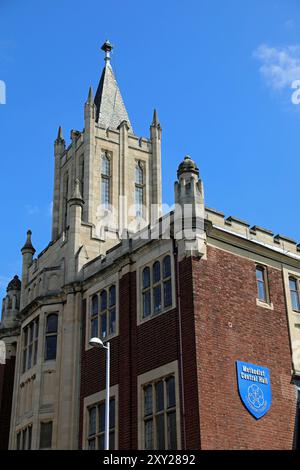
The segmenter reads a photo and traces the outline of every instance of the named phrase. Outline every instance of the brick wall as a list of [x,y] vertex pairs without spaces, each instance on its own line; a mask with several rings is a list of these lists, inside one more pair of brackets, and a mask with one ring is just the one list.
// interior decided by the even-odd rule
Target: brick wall
[[[295,418],[295,390],[291,382],[291,357],[282,274],[280,270],[268,268],[268,272],[271,300],[274,305],[274,310],[269,310],[256,305],[257,292],[256,287],[255,263],[250,260],[208,246],[208,261],[193,259],[193,271],[195,314],[196,346],[197,353],[200,411],[201,449],[292,449]],[[244,407],[238,394],[235,364],[236,359],[265,366],[270,369],[273,400],[271,408],[265,416],[257,421]]]
[[9,434],[11,413],[12,400],[13,390],[14,374],[15,364],[15,357],[13,357],[9,359],[8,358],[5,365],[0,364],[0,450],[4,450],[8,449]]

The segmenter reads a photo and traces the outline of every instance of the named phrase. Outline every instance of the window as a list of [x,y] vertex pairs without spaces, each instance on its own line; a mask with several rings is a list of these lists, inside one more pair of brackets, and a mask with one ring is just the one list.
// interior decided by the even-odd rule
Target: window
[[[104,450],[105,438],[105,401],[98,404],[91,406],[88,410],[88,450]],[[109,449],[114,450],[115,448],[115,412],[116,414],[115,405],[115,398],[110,398],[110,411],[109,422],[110,420],[109,429]]]
[[37,361],[38,342],[39,322],[38,318],[28,324],[23,330],[23,350],[22,369],[22,373],[29,369],[35,365]]
[[41,423],[40,432],[40,449],[51,449],[52,443],[52,421],[48,422],[43,422]]
[[266,270],[265,268],[261,266],[257,266],[256,269],[256,277],[257,285],[258,299],[263,302],[267,302],[269,301],[268,296],[267,282],[267,275]]
[[18,450],[31,450],[32,436],[32,424],[30,424],[23,429],[17,432],[16,448]]
[[91,301],[91,337],[100,337],[104,339],[113,334],[116,333],[116,285],[112,285],[108,288],[104,289],[98,294],[93,295]]
[[101,159],[101,204],[107,209],[110,203],[110,198],[111,188],[110,190],[111,182],[111,158],[108,152],[105,150],[102,154]]
[[171,258],[169,254],[161,260],[155,261],[153,265],[145,267],[142,272],[142,314],[143,318],[158,314],[164,310],[172,306],[172,287],[171,264]]
[[79,174],[80,186],[81,196],[84,197],[84,158],[83,154],[80,158],[79,163]]
[[147,450],[176,450],[177,446],[176,413],[175,382],[175,378],[173,374],[164,378],[143,386],[143,415],[144,437],[144,448]]
[[299,282],[297,279],[290,277],[289,280],[289,285],[291,297],[292,309],[295,311],[299,312],[300,310],[300,306],[299,287]]
[[144,194],[144,174],[143,165],[140,161],[136,163],[135,170],[135,203],[136,217],[143,217]]
[[46,318],[46,325],[45,348],[45,360],[56,360],[57,341],[58,319],[58,315],[56,314],[49,314]]

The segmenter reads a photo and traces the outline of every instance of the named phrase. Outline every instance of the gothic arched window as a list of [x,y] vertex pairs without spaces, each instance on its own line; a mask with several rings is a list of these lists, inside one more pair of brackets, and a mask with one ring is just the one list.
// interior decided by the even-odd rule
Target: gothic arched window
[[109,154],[106,150],[102,153],[101,160],[101,204],[107,209],[110,203],[111,185],[111,159]]
[[144,171],[142,163],[140,161],[136,163],[135,170],[135,204],[136,216],[139,217],[143,217],[144,192]]

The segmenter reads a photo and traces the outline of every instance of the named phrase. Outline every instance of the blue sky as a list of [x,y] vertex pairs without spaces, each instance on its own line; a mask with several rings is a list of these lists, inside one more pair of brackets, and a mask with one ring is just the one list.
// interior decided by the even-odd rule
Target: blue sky
[[0,79],[6,83],[6,105],[0,104],[0,138],[1,176],[0,195],[2,219],[1,230],[0,296],[4,296],[6,283],[16,273],[21,274],[20,249],[26,239],[26,229],[32,228],[34,245],[39,253],[51,239],[51,204],[53,185],[53,142],[60,124],[69,143],[70,129],[83,129],[83,106],[90,85],[96,88],[104,62],[100,46],[107,37],[115,46],[112,62],[136,135],[148,136],[153,109],[157,107],[163,131],[163,198],[166,203],[173,204],[173,187],[177,166],[186,153],[197,161],[204,182],[207,205],[248,221],[286,235],[300,241],[300,231],[298,191],[299,167],[300,106],[291,102],[293,80],[300,78],[300,2],[296,0],[150,0],[117,0],[110,2],[99,0],[72,1],[68,0],[0,0]]

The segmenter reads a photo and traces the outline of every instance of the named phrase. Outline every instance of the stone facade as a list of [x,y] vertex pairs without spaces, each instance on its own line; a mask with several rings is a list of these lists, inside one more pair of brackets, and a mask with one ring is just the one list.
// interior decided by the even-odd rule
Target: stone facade
[[[103,44],[105,65],[95,98],[91,88],[84,108],[84,130],[71,130],[71,144],[67,146],[60,127],[54,145],[54,180],[52,241],[36,258],[29,230],[22,251],[23,264],[21,282],[15,277],[9,285],[3,304],[0,337],[8,351],[6,363],[0,365],[0,415],[2,448],[19,448],[86,449],[101,442],[101,428],[91,436],[91,412],[100,413],[100,406],[104,399],[105,377],[105,355],[88,344],[95,330],[111,343],[111,397],[115,400],[114,447],[121,449],[143,448],[154,438],[153,447],[158,447],[159,430],[154,427],[153,436],[149,434],[149,416],[145,418],[144,388],[163,386],[173,404],[163,410],[165,446],[181,449],[292,449],[299,441],[299,428],[300,315],[291,298],[290,279],[300,280],[300,248],[294,241],[243,221],[205,207],[204,187],[196,164],[188,155],[179,166],[174,191],[176,205],[174,211],[161,216],[161,127],[155,110],[148,139],[135,136],[110,61],[111,43]],[[258,422],[245,409],[238,394],[235,366],[237,360],[264,365],[270,369],[273,397],[272,409]],[[256,272],[258,266],[263,268],[266,300],[258,299]],[[153,279],[158,263],[161,268],[159,280]],[[167,392],[170,377],[174,383],[173,392]],[[150,272],[149,285],[144,283],[144,274]],[[102,306],[102,293],[109,299]]]

